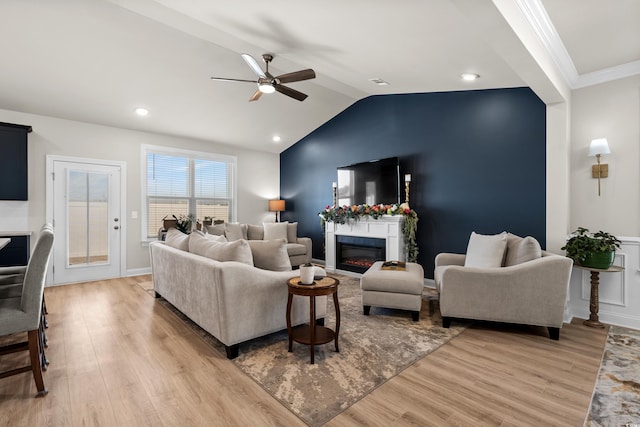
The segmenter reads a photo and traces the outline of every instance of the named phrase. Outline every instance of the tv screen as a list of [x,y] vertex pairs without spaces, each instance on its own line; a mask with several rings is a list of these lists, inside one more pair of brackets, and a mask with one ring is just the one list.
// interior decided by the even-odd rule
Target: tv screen
[[340,167],[337,170],[338,177],[337,186],[337,202],[339,206],[366,204],[370,205],[399,203],[400,189],[399,162],[397,157],[393,157]]
[[0,200],[28,200],[28,166],[27,143],[27,133],[31,131],[31,126],[16,125],[7,123],[0,123]]

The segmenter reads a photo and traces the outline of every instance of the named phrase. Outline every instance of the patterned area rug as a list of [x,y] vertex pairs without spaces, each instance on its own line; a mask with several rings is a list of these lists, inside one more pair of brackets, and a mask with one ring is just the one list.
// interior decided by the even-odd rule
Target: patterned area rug
[[[419,322],[412,322],[410,312],[372,307],[370,316],[363,316],[360,295],[359,278],[331,274],[340,280],[339,291],[339,300],[341,315],[339,342],[340,353],[336,353],[333,342],[316,347],[315,364],[311,366],[309,347],[294,342],[292,354],[288,352],[288,339],[286,330],[240,344],[240,355],[232,361],[286,407],[312,427],[322,425],[418,360],[450,340],[464,330],[466,326],[456,325],[448,329],[442,328],[438,309],[430,316],[428,292],[423,295],[423,303]],[[204,339],[224,352],[222,344],[192,322],[161,298],[160,301],[193,327]],[[333,300],[329,299],[325,326],[335,329],[335,312],[333,308]]]
[[636,426],[640,424],[640,331],[615,326],[611,326],[609,331],[602,361],[591,404],[590,413],[586,424],[590,426]]

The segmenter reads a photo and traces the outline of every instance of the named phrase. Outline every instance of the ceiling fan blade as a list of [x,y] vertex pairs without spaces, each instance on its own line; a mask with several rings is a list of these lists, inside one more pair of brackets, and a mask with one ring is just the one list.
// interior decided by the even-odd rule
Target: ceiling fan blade
[[263,78],[266,78],[266,75],[257,62],[251,55],[244,53],[240,55],[242,56],[242,57],[249,66],[254,72],[254,73]]
[[257,90],[251,97],[249,100],[249,102],[257,101],[261,96],[262,94],[263,93],[259,90]]
[[278,84],[279,85],[275,85],[275,87],[276,91],[293,98],[299,101],[302,101],[307,98],[308,95],[305,94],[296,90],[289,88],[289,87]]
[[298,71],[284,74],[277,76],[276,79],[281,83],[288,83],[312,79],[316,77],[315,73],[313,69],[307,69]]
[[229,78],[225,78],[211,77],[212,80],[218,81],[237,82],[247,82],[254,83],[255,85],[256,81],[255,80],[237,79]]

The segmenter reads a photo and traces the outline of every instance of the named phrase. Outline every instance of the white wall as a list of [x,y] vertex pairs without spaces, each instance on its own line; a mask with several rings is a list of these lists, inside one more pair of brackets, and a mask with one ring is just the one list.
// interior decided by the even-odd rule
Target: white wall
[[[33,126],[33,132],[28,135],[29,165],[29,202],[0,202],[1,231],[37,231],[45,221],[45,158],[48,154],[87,158],[122,161],[127,162],[127,187],[126,212],[128,225],[126,230],[127,248],[127,270],[132,273],[141,272],[150,267],[148,249],[141,241],[141,187],[140,166],[141,144],[167,146],[237,156],[238,200],[237,205],[239,222],[254,223],[273,220],[273,214],[267,211],[267,199],[279,196],[279,158],[277,154],[247,150],[223,144],[128,130],[5,110],[0,110],[0,122],[14,123]],[[131,211],[138,211],[138,219],[131,219]]]
[[[571,120],[571,177],[570,181],[571,207],[570,222],[572,229],[582,226],[594,230],[603,230],[619,236],[640,236],[640,76],[635,76],[573,91],[572,97]],[[602,162],[609,164],[609,177],[601,180],[601,197],[597,196],[597,180],[591,177],[591,166],[596,163],[595,157],[587,157],[590,140],[606,136],[612,153],[602,157]]]
[[[572,230],[582,226],[594,231],[603,230],[618,236],[623,242],[621,250],[617,251],[615,264],[626,267],[623,273],[600,273],[600,318],[602,322],[640,329],[640,234],[640,75],[610,82],[577,90],[572,94],[571,129],[570,225]],[[570,285],[569,317],[589,318],[589,273],[574,267]],[[591,165],[596,163],[595,157],[587,157],[590,140],[606,136],[612,153],[602,157],[602,162],[609,164],[609,177],[601,181],[601,196],[597,196],[597,180],[591,177]]]

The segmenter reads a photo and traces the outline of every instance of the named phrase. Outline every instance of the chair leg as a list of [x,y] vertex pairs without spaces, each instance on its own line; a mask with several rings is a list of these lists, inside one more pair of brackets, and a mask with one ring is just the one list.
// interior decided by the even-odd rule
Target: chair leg
[[442,317],[442,323],[444,328],[449,328],[451,324],[451,318],[449,317]]
[[554,340],[559,340],[560,328],[550,327],[548,327],[548,330],[550,338]]
[[28,342],[31,365],[31,367],[38,392],[36,396],[38,397],[46,395],[48,392],[44,384],[40,359],[39,331],[37,329],[28,331]]

